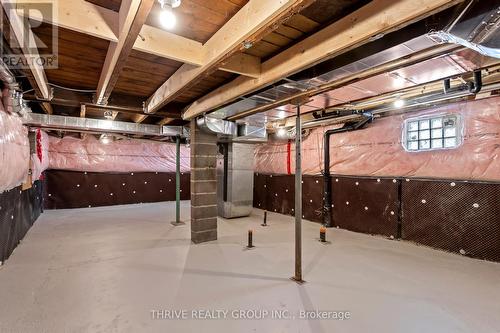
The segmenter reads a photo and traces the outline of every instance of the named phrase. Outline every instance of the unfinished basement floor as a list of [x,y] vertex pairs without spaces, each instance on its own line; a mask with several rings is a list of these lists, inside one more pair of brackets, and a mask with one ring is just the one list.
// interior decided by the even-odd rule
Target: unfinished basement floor
[[[201,245],[191,245],[189,226],[174,227],[170,224],[175,208],[174,202],[138,205],[52,211],[46,211],[0,270],[0,332],[330,332],[500,332],[500,264],[471,259],[412,244],[336,229],[328,230],[329,246],[317,242],[319,224],[305,221],[303,227],[305,285],[298,285],[288,279],[293,273],[293,217],[269,213],[269,227],[261,227],[263,211],[255,210],[250,218],[231,220],[219,219],[219,240]],[[152,310],[187,310],[191,314],[191,310],[228,310],[230,319],[232,310],[288,310],[292,316],[302,310],[349,311],[352,317],[347,320],[264,319],[260,320],[211,319],[168,320],[152,318]],[[244,250],[248,228],[254,229],[255,250]],[[189,220],[189,202],[182,202],[182,216]]]

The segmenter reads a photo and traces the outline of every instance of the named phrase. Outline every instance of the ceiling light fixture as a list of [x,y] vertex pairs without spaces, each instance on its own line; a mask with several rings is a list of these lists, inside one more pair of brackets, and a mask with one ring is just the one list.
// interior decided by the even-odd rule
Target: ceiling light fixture
[[104,134],[102,135],[101,136],[99,140],[102,144],[109,144],[112,140],[108,135]]
[[171,9],[179,7],[181,3],[181,0],[158,0],[161,6],[162,10],[159,17],[161,25],[166,29],[170,30],[174,28],[176,24],[177,20],[176,17]]
[[280,137],[285,137],[287,133],[287,130],[284,128],[279,128],[277,132],[277,135]]
[[244,41],[243,43],[243,47],[246,49],[250,49],[253,45],[253,43],[249,41]]
[[277,115],[279,119],[283,119],[286,118],[286,114],[287,115],[285,111],[279,111]]
[[394,102],[394,107],[399,108],[403,107],[406,104],[404,100],[399,98]]

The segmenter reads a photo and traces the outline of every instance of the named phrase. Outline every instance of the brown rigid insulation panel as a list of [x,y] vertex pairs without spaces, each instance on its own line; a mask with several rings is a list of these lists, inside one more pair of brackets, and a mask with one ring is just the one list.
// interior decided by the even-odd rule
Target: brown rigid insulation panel
[[[393,179],[352,178],[346,177],[332,177],[332,202],[336,205],[333,209],[333,217],[334,225],[349,230],[372,234],[392,235],[396,237],[397,233],[398,211],[398,181],[394,184]],[[254,207],[288,215],[294,215],[294,190],[295,180],[294,175],[268,175],[255,173],[254,202]],[[303,215],[305,219],[322,223],[323,201],[323,176],[304,175],[302,188]],[[351,203],[346,205],[347,200]]]
[[[500,184],[464,181],[447,181],[418,179],[382,178],[347,176],[332,176],[332,215],[333,225],[348,230],[364,233],[398,237],[432,247],[477,258],[500,262]],[[294,175],[277,175],[255,174],[254,207],[293,216],[294,200]],[[312,176],[304,175],[303,180],[303,216],[308,220],[322,222],[322,202],[323,180],[321,176]]]
[[5,261],[11,254],[40,215],[42,212],[42,181],[35,181],[31,188],[23,191],[21,186],[0,193],[0,261]]
[[253,206],[260,209],[267,210],[266,199],[267,188],[266,190],[267,183],[267,179],[268,175],[263,174],[259,173],[255,173],[254,176],[253,200]]
[[282,214],[290,215],[294,215],[295,200],[294,197],[294,177],[289,175],[269,175],[267,179],[266,196],[266,200],[267,210],[272,212],[276,212]]
[[500,261],[500,184],[454,181],[437,181],[413,180],[402,182],[402,204],[403,216],[402,231],[403,239],[414,241],[418,243],[456,253],[461,253],[471,257],[495,261]]
[[[152,202],[175,201],[175,173],[103,173],[81,172],[54,170],[45,171],[46,178],[45,193],[45,208],[50,209],[60,209],[105,206]],[[181,174],[181,200],[190,200],[190,174]]]
[[[316,222],[322,222],[323,200],[323,180],[321,176],[316,176],[304,175],[302,179],[303,179],[302,190],[302,199],[303,217],[308,220]],[[294,201],[293,196],[292,198],[292,203]]]
[[332,202],[334,206],[332,210],[333,225],[345,229],[353,231],[371,234],[377,234],[397,237],[398,214],[399,212],[398,201],[398,185],[401,180],[378,178],[346,177],[332,177]]

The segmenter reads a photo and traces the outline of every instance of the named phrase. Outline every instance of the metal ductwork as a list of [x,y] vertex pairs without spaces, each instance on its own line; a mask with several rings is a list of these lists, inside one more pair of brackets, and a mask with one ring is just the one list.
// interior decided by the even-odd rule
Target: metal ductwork
[[237,115],[242,114],[249,110],[259,107],[263,107],[269,104],[286,98],[295,94],[309,90],[313,90],[328,83],[337,81],[366,69],[375,67],[398,58],[402,54],[406,54],[418,52],[436,46],[440,45],[440,41],[429,38],[426,34],[399,45],[374,54],[343,66],[313,77],[304,78],[297,81],[291,80],[287,80],[288,82],[271,87],[252,96],[243,98],[239,101],[230,104],[216,111],[210,113],[210,117],[222,119],[237,117]]
[[64,116],[29,113],[23,118],[23,123],[28,126],[45,128],[57,130],[69,130],[79,132],[112,133],[129,134],[147,136],[160,136],[171,137],[180,136],[184,137],[187,136],[187,129],[181,126],[165,126],[142,124],[108,120],[83,118]]
[[267,130],[265,126],[258,126],[247,124],[237,124],[238,132],[238,136],[232,139],[233,142],[237,142],[258,143],[267,142],[268,138]]
[[[456,43],[491,57],[499,57],[500,49],[499,43],[500,39],[498,28],[500,19],[500,10],[497,5],[494,9],[491,2],[483,1],[476,1],[464,9],[462,13],[448,29],[441,25],[439,29],[447,29],[433,33],[426,33],[414,38],[364,57],[355,58],[354,62],[345,58],[341,59],[347,63],[328,71],[312,70],[305,70],[306,74],[302,75],[296,74],[279,82],[275,85],[261,90],[250,96],[246,96],[209,114],[213,117],[230,120],[238,120],[252,115],[254,121],[264,123],[294,115],[286,107],[292,97],[310,92],[312,96],[322,93],[321,87],[351,78],[356,78],[357,74],[399,59],[404,55],[416,54],[427,50],[438,49],[443,43],[452,44]],[[482,65],[481,59],[477,59],[475,64],[479,69]],[[333,58],[330,62],[334,66]],[[268,111],[265,115],[262,111]]]
[[253,143],[266,142],[267,140],[267,133],[265,125],[257,126],[243,123],[241,124],[216,118],[205,116],[197,118],[197,126],[204,132],[218,135],[220,141],[232,141]]
[[483,55],[495,58],[500,58],[500,33],[499,29],[500,23],[500,6],[497,5],[491,9],[491,3],[487,1],[476,1],[470,0],[464,7],[460,14],[452,24],[445,30],[432,33],[430,37],[441,43],[452,43],[462,45]]
[[0,80],[6,84],[10,89],[15,90],[19,88],[14,75],[13,74],[2,60],[0,58]]
[[210,134],[216,134],[223,137],[226,136],[233,137],[237,136],[237,127],[236,123],[206,116],[198,117],[196,121],[198,127],[203,131]]
[[[494,48],[485,46],[477,43],[471,42],[458,36],[456,36],[451,33],[443,31],[438,32],[430,33],[429,37],[435,40],[439,43],[449,43],[458,44],[466,47],[486,56],[492,57],[500,59],[500,48]],[[497,37],[495,37],[500,39],[500,34],[496,33]]]
[[9,112],[17,113],[21,115],[25,115],[30,110],[23,98],[22,92],[20,92],[19,86],[14,75],[2,60],[0,58],[0,79],[7,88],[9,92],[7,99],[4,103]]
[[217,159],[217,184],[218,212],[219,216],[226,218],[233,218],[249,216],[253,208],[254,159],[254,145],[234,142],[220,144],[220,153]]

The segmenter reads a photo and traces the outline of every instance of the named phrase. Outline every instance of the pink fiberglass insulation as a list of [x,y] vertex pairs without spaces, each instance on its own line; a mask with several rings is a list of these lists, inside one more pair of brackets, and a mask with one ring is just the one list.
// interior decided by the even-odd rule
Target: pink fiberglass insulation
[[[53,169],[94,172],[175,172],[176,168],[176,144],[168,143],[147,142],[138,140],[120,140],[111,142],[107,144],[103,143],[93,136],[89,135],[84,139],[80,139],[72,137],[65,137],[61,139],[54,137],[49,137],[49,168]],[[183,144],[181,147],[181,172],[190,172],[190,154],[189,150]]]
[[40,179],[42,172],[48,168],[49,164],[49,138],[48,134],[43,131],[39,129],[35,129],[35,134],[37,146],[36,152],[33,154],[31,154],[32,178],[33,181]]
[[[377,119],[360,131],[335,134],[330,137],[331,159],[330,170],[332,174],[378,176],[424,177],[481,180],[500,180],[500,97],[452,104],[423,111]],[[455,149],[439,150],[420,152],[407,152],[402,145],[403,120],[420,116],[439,114],[461,114],[464,123],[463,144]],[[256,147],[256,172],[287,174],[287,144],[265,144]],[[303,141],[303,174],[321,174],[323,167],[323,133],[332,127],[314,129],[310,135]],[[291,171],[295,168],[294,161],[295,151],[292,143],[291,156]]]
[[0,103],[0,188],[0,192],[11,189],[18,186],[26,180],[29,168],[30,150],[27,129],[22,125],[22,121],[20,117],[14,114],[10,114],[5,111],[2,103]]

